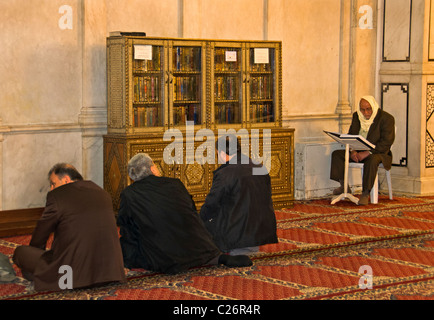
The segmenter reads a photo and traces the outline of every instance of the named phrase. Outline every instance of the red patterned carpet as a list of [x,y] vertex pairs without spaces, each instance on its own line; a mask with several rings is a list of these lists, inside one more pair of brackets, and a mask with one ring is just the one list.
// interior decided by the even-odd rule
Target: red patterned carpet
[[[11,300],[173,300],[329,300],[434,300],[434,197],[397,197],[393,200],[380,196],[378,204],[361,207],[344,200],[332,206],[329,199],[306,201],[295,201],[293,207],[277,211],[279,244],[261,246],[261,252],[252,256],[253,266],[246,268],[232,269],[221,266],[195,268],[177,275],[156,274],[145,270],[128,270],[128,283],[83,290],[67,290],[55,293],[34,291],[30,282],[23,279],[19,270],[15,269],[18,277],[14,283],[0,284],[0,299]],[[30,236],[0,238],[0,252],[11,258],[16,245],[28,244]],[[372,271],[372,278],[363,273],[362,266]]]

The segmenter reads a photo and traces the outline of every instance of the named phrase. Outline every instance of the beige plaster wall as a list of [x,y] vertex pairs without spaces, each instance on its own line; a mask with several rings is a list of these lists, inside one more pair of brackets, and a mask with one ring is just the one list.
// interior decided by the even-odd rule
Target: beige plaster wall
[[106,11],[102,10],[98,16],[100,18],[105,15],[106,22],[106,26],[100,26],[101,29],[105,27],[107,37],[109,31],[135,31],[146,32],[147,36],[164,37],[178,37],[179,18],[183,15],[178,11],[181,7],[179,0],[161,0],[157,1],[153,0],[106,0],[100,1],[102,7],[105,3]]
[[67,3],[72,7],[76,18],[79,7],[79,1],[59,1],[55,0],[25,1],[13,0],[11,1],[0,1],[0,45],[1,49],[0,80],[2,84],[2,92],[0,116],[5,124],[55,123],[60,122],[74,122],[79,114],[81,98],[81,39],[79,23],[75,18],[72,30],[61,30],[57,24],[61,15],[57,12],[63,4]]
[[[13,1],[0,1],[0,45],[1,49],[0,80],[2,86],[0,102],[0,186],[0,209],[10,209],[43,206],[48,188],[47,172],[54,162],[67,161],[76,163],[80,170],[82,157],[81,138],[78,122],[82,98],[82,33],[78,15],[80,11],[80,1],[63,1],[51,0],[29,1],[11,0]],[[58,24],[62,16],[58,8],[67,3],[73,11],[71,23],[72,29],[61,29]]]
[[[285,114],[289,116],[324,114],[334,113],[338,99],[339,59],[340,1],[331,0],[311,1],[295,0],[297,1],[283,1],[283,7],[282,22],[270,18],[269,39],[283,38],[283,77],[284,81],[283,100]],[[273,6],[274,2],[270,1],[270,14],[282,10],[282,6]],[[303,132],[300,138],[313,133]]]

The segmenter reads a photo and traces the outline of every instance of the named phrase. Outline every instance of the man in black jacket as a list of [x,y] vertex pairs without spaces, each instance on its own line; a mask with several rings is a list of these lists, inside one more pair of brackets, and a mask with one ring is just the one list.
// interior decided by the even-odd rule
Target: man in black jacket
[[250,158],[241,153],[240,145],[236,136],[231,134],[220,137],[216,144],[216,147],[221,165],[214,173],[213,181],[211,189],[200,212],[201,217],[218,247],[224,252],[231,254],[246,254],[258,251],[260,245],[278,242],[276,231],[276,220],[271,195],[271,182],[268,172],[261,172],[261,166],[254,164]]
[[185,187],[179,179],[162,177],[152,160],[147,154],[141,153],[134,156],[128,163],[128,175],[135,182],[123,190],[117,219],[121,236],[120,240],[125,268],[138,268],[172,274],[184,271],[192,267],[207,265],[223,264],[229,267],[243,267],[252,265],[252,262],[248,256],[242,255],[232,257],[221,252],[215,244],[196,211],[195,203]]

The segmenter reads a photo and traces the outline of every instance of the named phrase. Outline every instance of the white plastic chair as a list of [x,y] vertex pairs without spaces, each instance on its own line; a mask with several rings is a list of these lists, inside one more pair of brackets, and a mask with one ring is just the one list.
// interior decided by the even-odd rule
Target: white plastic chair
[[[377,204],[378,202],[378,172],[372,189],[371,190],[370,196],[370,200],[372,204]],[[385,171],[388,187],[389,195],[389,199],[393,200],[392,190],[392,186],[391,175],[390,170],[386,170],[383,165],[382,162],[379,166],[379,169],[384,169]],[[361,169],[361,174],[363,180],[363,163],[349,162],[349,168],[357,168]]]

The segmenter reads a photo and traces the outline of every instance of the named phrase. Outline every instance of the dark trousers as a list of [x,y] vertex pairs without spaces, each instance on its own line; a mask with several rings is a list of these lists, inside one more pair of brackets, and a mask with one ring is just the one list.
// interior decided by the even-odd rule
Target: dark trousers
[[42,254],[47,251],[34,247],[30,246],[25,246],[20,246],[15,249],[13,257],[13,262],[20,268],[24,278],[30,281],[33,281],[33,275],[37,264],[40,259]]
[[[372,154],[363,160],[364,165],[363,168],[362,188],[362,192],[370,192],[374,184],[378,169],[379,164],[382,163],[382,159],[381,155],[376,154]],[[331,162],[330,179],[339,182],[344,181],[345,159],[345,150],[336,150],[332,153]],[[355,162],[350,159],[350,162]]]

